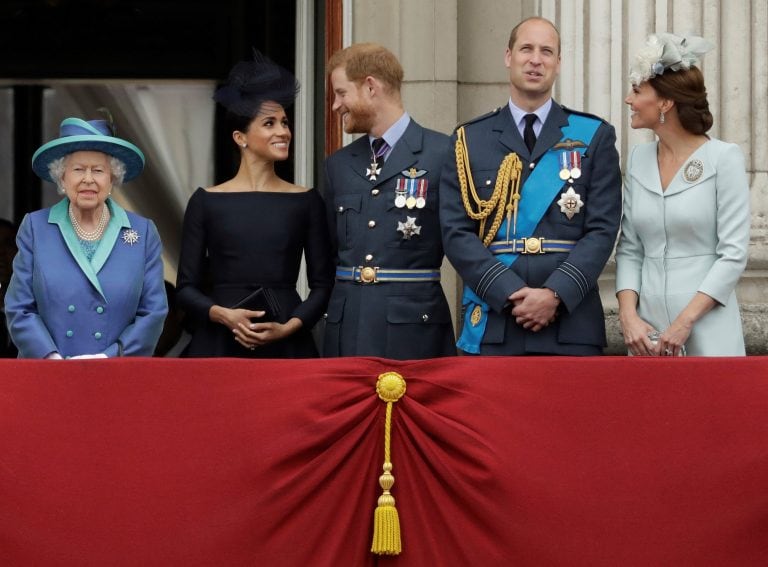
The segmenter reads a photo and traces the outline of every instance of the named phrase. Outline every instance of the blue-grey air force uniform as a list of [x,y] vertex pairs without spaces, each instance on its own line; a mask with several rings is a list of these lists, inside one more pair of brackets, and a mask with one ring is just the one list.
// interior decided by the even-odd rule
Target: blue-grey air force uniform
[[[395,359],[419,359],[456,354],[449,308],[437,276],[428,281],[419,275],[439,274],[443,253],[438,215],[438,186],[443,163],[450,147],[447,135],[426,129],[411,120],[405,131],[395,144],[375,181],[370,180],[367,171],[371,167],[372,154],[368,136],[364,136],[336,152],[326,160],[325,199],[328,207],[330,228],[337,252],[337,279],[328,307],[324,345],[324,356],[376,356]],[[426,188],[424,207],[396,206],[396,187],[407,178],[415,179],[411,186]],[[374,273],[371,269],[362,274],[364,268],[377,268],[383,279],[374,283],[363,283]],[[409,282],[384,281],[386,274],[417,279]]]
[[[522,160],[521,216],[526,213],[522,208],[526,191],[535,191],[539,188],[524,184],[547,152],[563,153],[563,129],[572,114],[591,120],[596,128],[581,157],[581,176],[566,181],[559,179],[555,171],[556,195],[549,205],[543,202],[544,212],[532,234],[517,235],[573,242],[569,251],[519,255],[510,267],[505,266],[478,238],[478,222],[469,218],[463,204],[458,181],[455,159],[447,160],[440,184],[440,209],[443,238],[447,256],[467,286],[488,305],[487,325],[479,345],[479,354],[498,355],[536,354],[599,355],[606,343],[604,315],[596,281],[613,249],[620,221],[621,203],[621,177],[613,127],[599,118],[570,110],[553,103],[531,154],[528,150],[514,121],[508,104],[465,125],[466,142],[474,184],[481,199],[488,199],[494,187],[500,163],[512,151]],[[562,298],[556,321],[538,332],[526,331],[510,314],[509,295],[525,286],[536,288],[545,287],[553,290]],[[570,186],[584,203],[570,220],[557,203]]]

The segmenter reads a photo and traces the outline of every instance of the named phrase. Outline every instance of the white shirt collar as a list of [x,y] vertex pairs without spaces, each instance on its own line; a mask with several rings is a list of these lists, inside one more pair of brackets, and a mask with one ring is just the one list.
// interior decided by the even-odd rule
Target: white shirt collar
[[[391,151],[391,150],[403,135],[410,122],[410,115],[405,111],[402,116],[382,135],[382,137],[388,145],[390,149],[385,156],[385,160]],[[369,135],[369,145],[375,138]]]

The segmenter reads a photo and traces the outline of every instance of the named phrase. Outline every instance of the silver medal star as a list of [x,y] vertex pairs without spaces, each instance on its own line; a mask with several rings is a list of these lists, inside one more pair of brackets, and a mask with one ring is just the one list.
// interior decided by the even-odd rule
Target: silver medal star
[[398,226],[397,230],[403,233],[403,240],[410,240],[412,236],[416,235],[420,235],[421,226],[416,225],[416,217],[412,217],[406,216],[407,221],[405,223],[398,221]]
[[561,196],[557,203],[560,207],[561,212],[564,213],[569,220],[576,214],[579,213],[584,204],[579,194],[574,191],[573,187],[569,187],[565,193],[561,193]]
[[132,245],[138,242],[140,238],[140,236],[136,230],[132,229],[125,229],[122,234],[122,239],[125,244]]

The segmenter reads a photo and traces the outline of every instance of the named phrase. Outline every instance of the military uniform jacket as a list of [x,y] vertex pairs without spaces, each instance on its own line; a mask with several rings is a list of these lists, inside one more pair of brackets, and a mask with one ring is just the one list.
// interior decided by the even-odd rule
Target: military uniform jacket
[[[368,137],[364,136],[336,152],[326,160],[325,198],[328,209],[329,225],[336,250],[337,265],[341,267],[378,267],[382,269],[431,270],[440,268],[443,258],[438,206],[440,173],[449,148],[447,135],[423,128],[412,120],[392,150],[376,180],[372,182],[366,174],[372,160]],[[401,283],[387,282],[369,284],[338,280],[334,287],[327,312],[324,348],[324,356],[377,356],[395,359],[416,359],[456,354],[449,308],[439,281]],[[398,178],[404,178],[413,167],[428,182],[424,208],[400,208],[395,205],[395,189]],[[420,229],[408,239],[398,226],[409,222]]]
[[[621,177],[613,127],[602,121],[582,157],[581,176],[570,183],[557,179],[562,186],[531,236],[578,242],[572,251],[541,254],[521,254],[508,269],[484,245],[478,236],[478,222],[469,218],[462,202],[455,159],[447,161],[441,180],[440,213],[446,255],[468,286],[490,306],[486,331],[481,344],[481,354],[512,354],[541,353],[575,355],[600,354],[606,342],[604,315],[596,281],[612,251],[619,226],[621,209]],[[537,139],[533,152],[529,152],[507,105],[464,126],[473,179],[480,198],[488,200],[494,187],[500,164],[507,154],[514,151],[522,161],[522,194],[535,188],[525,186],[525,180],[546,151],[560,151],[553,147],[560,141],[571,111],[554,103]],[[525,286],[535,288],[545,287],[553,290],[562,298],[556,322],[536,333],[523,329],[509,313],[509,295]],[[569,220],[556,201],[571,186],[584,203],[579,212]]]
[[164,285],[160,238],[152,221],[124,210],[111,200],[107,200],[112,216],[93,258],[90,262],[80,248],[76,235],[67,217],[68,200],[64,199],[51,208],[33,212],[24,217],[17,238],[19,252],[14,260],[12,280],[5,298],[5,309],[9,330],[22,358],[42,358],[53,352],[66,356],[103,353],[109,356],[151,356],[161,333],[168,307]]

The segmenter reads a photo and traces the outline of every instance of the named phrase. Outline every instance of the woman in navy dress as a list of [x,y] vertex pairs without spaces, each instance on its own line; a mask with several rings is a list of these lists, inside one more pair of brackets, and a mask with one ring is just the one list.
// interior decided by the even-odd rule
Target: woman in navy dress
[[[291,73],[256,52],[253,61],[238,63],[230,72],[228,84],[217,91],[214,98],[226,108],[232,138],[240,154],[240,166],[235,177],[215,187],[198,188],[189,201],[185,215],[177,282],[178,302],[192,324],[192,339],[184,355],[192,357],[219,357],[296,358],[318,356],[311,330],[326,308],[333,281],[333,266],[323,201],[316,190],[295,185],[280,178],[275,171],[275,162],[288,159],[291,136],[285,110],[295,97],[299,85]],[[237,304],[260,287],[273,299],[270,311]],[[310,295],[303,300],[295,290],[303,254],[306,259]]]

